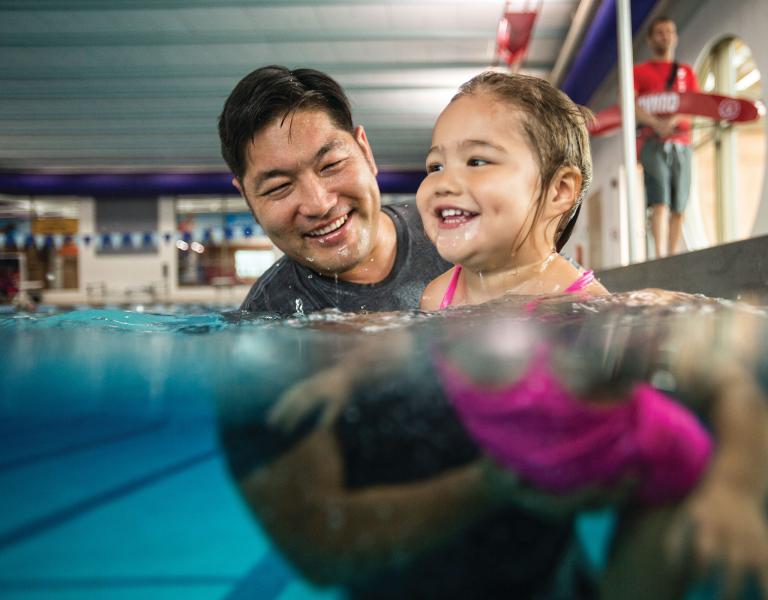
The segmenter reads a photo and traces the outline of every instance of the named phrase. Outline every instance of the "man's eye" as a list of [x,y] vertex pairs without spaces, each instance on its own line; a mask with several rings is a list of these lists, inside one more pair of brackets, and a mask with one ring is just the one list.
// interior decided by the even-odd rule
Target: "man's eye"
[[428,174],[430,173],[442,171],[443,169],[443,165],[439,163],[431,163],[427,165],[426,170]]
[[321,171],[323,172],[332,171],[336,168],[340,166],[344,161],[344,159],[339,159],[341,160],[334,161],[322,166]]
[[479,158],[472,158],[467,161],[468,166],[476,167],[478,166],[482,166],[490,164],[487,160]]
[[267,196],[271,196],[278,195],[281,193],[286,191],[289,187],[290,183],[284,183],[273,187],[269,188],[262,193],[262,195]]

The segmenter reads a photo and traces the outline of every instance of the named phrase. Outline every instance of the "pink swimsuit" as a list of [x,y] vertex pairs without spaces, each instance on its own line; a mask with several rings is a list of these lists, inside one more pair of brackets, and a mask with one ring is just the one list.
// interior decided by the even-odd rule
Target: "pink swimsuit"
[[[712,451],[712,439],[695,416],[675,401],[646,383],[637,383],[626,400],[616,404],[599,405],[577,398],[560,383],[550,367],[549,352],[545,347],[536,351],[525,374],[516,382],[501,388],[480,385],[472,381],[451,362],[442,357],[437,359],[437,367],[445,390],[466,428],[481,448],[497,461],[544,490],[564,492],[594,485],[613,485],[629,477],[638,480],[636,496],[642,503],[655,504],[676,500],[695,487],[707,465]],[[572,294],[581,291],[594,280],[593,272],[587,271],[565,291]],[[460,268],[456,267],[441,306],[450,306]]]

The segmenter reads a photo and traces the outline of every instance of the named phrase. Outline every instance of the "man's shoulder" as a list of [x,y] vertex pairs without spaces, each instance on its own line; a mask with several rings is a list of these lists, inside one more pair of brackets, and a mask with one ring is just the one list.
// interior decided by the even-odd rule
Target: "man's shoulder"
[[424,231],[421,218],[414,200],[383,206],[382,211],[389,215],[394,222],[398,233],[398,241],[402,242],[404,237],[411,244],[415,244],[419,246],[426,244],[432,245]]
[[401,225],[405,226],[409,230],[413,229],[414,225],[420,228],[421,222],[417,207],[415,201],[406,201],[382,206],[381,210],[391,218],[392,218],[396,226]]
[[242,310],[261,312],[283,312],[277,309],[278,304],[276,300],[284,294],[290,283],[296,279],[298,265],[288,257],[283,256],[274,263],[258,280],[251,288],[241,306]]
[[636,72],[641,72],[650,68],[651,62],[652,61],[641,61],[643,62],[635,63],[633,66],[633,70]]
[[692,65],[691,65],[687,63],[679,63],[679,68],[681,68],[685,71],[687,75],[691,76],[696,77],[696,73]]

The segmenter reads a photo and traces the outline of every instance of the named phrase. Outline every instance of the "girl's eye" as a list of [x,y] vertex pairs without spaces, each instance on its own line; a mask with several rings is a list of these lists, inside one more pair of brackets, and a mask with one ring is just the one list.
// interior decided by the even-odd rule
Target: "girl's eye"
[[428,174],[431,173],[441,171],[443,170],[443,165],[439,163],[431,163],[427,165],[426,170]]
[[482,166],[490,164],[487,160],[479,158],[472,158],[468,160],[467,165],[473,167]]

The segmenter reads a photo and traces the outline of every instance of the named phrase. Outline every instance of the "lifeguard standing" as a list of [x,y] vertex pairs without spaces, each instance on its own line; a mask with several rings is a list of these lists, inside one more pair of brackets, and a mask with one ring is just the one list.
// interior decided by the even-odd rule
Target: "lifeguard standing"
[[[639,133],[639,159],[643,167],[646,202],[651,211],[651,226],[654,239],[655,254],[657,258],[676,253],[681,237],[684,212],[690,192],[692,155],[691,144],[691,120],[683,115],[659,115],[650,113],[637,102],[636,115],[638,124],[642,126]],[[661,16],[653,19],[648,31],[647,40],[652,53],[651,60],[634,66],[634,87],[636,96],[667,91],[683,93],[699,91],[698,82],[690,65],[677,62],[674,57],[678,39],[675,23],[668,17]]]

